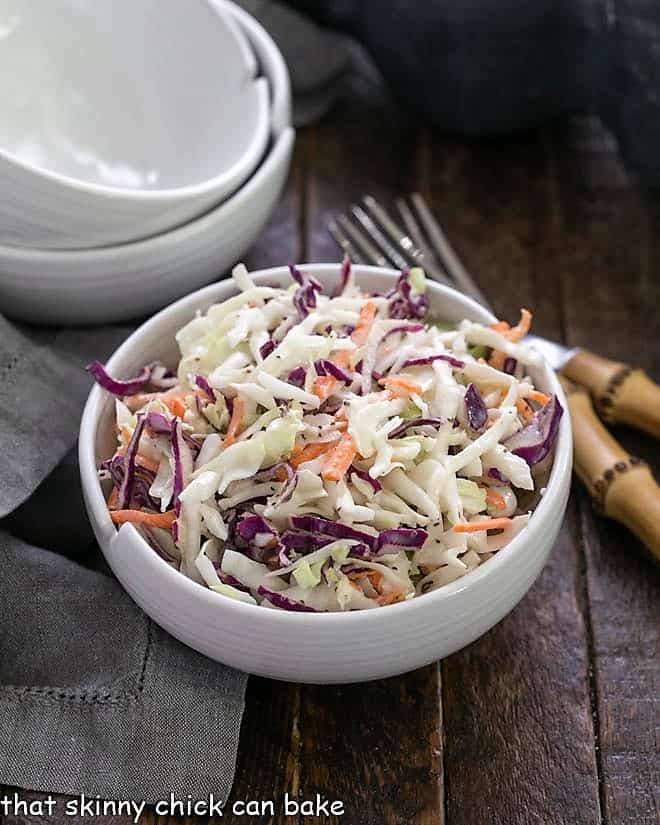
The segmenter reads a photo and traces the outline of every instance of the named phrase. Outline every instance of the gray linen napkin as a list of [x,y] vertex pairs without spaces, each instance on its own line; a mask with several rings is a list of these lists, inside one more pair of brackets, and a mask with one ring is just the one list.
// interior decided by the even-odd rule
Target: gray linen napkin
[[322,27],[309,18],[273,0],[234,0],[263,25],[273,38],[283,55],[290,74],[293,98],[293,121],[296,126],[303,126],[321,117],[332,105],[342,87],[342,83],[351,62],[351,49],[345,36]]
[[0,518],[0,646],[0,782],[43,791],[94,795],[153,803],[174,793],[178,797],[226,799],[232,784],[247,676],[197,654],[161,631],[133,604],[105,567],[84,514],[74,449],[81,410],[90,385],[82,366],[93,357],[106,357],[130,330],[119,327],[88,331],[19,330],[0,316]]

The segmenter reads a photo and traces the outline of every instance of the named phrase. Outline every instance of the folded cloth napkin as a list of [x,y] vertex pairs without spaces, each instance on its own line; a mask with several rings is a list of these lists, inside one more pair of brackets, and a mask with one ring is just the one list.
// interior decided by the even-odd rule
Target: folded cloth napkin
[[330,108],[342,86],[342,82],[351,62],[350,51],[345,37],[319,26],[310,19],[272,0],[235,0],[235,2],[260,21],[273,38],[281,51],[289,69],[293,96],[293,119],[296,126],[305,125],[317,119]]
[[187,648],[158,628],[134,605],[105,567],[84,514],[74,447],[82,408],[90,384],[83,366],[94,357],[105,358],[130,331],[127,327],[66,331],[18,329],[0,316],[0,639],[0,783],[39,790],[154,803],[174,793],[177,798],[226,799],[232,784],[247,676],[212,661]]

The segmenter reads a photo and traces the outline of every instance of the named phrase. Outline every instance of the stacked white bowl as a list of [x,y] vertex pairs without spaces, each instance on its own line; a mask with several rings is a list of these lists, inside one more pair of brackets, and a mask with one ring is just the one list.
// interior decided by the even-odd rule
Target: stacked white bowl
[[0,96],[4,107],[0,133],[0,312],[22,320],[56,324],[85,324],[136,319],[223,275],[257,237],[276,203],[287,175],[294,141],[290,120],[290,86],[285,64],[272,39],[255,19],[228,0],[115,0],[111,3],[52,0],[37,9],[29,0],[0,0]]

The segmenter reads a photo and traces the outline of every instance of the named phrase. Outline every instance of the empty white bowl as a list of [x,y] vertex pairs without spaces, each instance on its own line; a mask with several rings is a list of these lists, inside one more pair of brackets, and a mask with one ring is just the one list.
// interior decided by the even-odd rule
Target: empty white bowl
[[122,321],[150,313],[192,290],[224,274],[257,238],[278,199],[287,175],[294,143],[294,131],[289,127],[291,104],[289,79],[281,54],[270,37],[257,21],[232,4],[227,4],[229,13],[247,36],[271,89],[272,144],[259,168],[237,193],[211,212],[173,231],[142,241],[96,250],[70,251],[43,251],[0,246],[0,312],[25,321],[54,324],[79,324]]
[[269,132],[268,88],[265,78],[256,78],[256,59],[222,0],[139,0],[114,0],[110,3],[82,3],[77,0],[52,0],[38,5],[26,0],[0,0],[0,97],[4,109],[0,121],[0,243],[34,248],[65,249],[92,248],[147,237],[184,223],[219,203],[249,177],[265,151]]
[[[384,677],[411,670],[454,652],[482,635],[518,603],[541,570],[558,533],[570,487],[572,450],[570,425],[567,412],[560,425],[552,469],[543,495],[525,529],[491,559],[462,578],[442,588],[409,601],[373,610],[326,614],[291,613],[238,602],[208,590],[173,569],[155,553],[130,523],[117,530],[110,520],[96,469],[100,461],[110,456],[116,447],[113,398],[96,386],[91,391],[82,418],[79,443],[79,457],[83,491],[90,520],[106,560],[127,592],[143,610],[172,635],[212,658],[248,672],[285,680],[319,683],[354,682]],[[236,292],[230,280],[197,291],[159,313],[133,333],[108,361],[109,372],[122,378],[136,373],[147,362],[160,358],[173,365],[178,361],[174,333],[200,311]],[[478,304],[446,286],[429,283],[429,296],[433,315],[454,321],[466,318],[491,323],[494,317]],[[371,291],[385,291],[398,274],[377,267],[355,267],[358,282]],[[554,372],[546,365],[532,372],[539,389],[557,394],[566,410],[565,398]],[[317,264],[303,267],[330,288],[337,282],[340,266]],[[256,283],[289,283],[288,268],[282,267],[253,274]]]

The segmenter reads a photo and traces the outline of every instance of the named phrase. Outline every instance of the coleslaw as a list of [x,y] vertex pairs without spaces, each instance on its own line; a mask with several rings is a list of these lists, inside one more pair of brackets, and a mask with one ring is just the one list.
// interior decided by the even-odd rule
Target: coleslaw
[[99,477],[109,483],[108,510],[114,524],[133,523],[160,556],[182,573],[223,596],[274,609],[310,612],[343,611],[385,606],[418,596],[464,576],[506,545],[527,524],[537,481],[547,468],[563,410],[557,398],[536,390],[526,370],[540,364],[540,356],[523,341],[532,317],[526,309],[515,327],[501,321],[490,326],[466,320],[452,326],[429,318],[425,276],[419,267],[404,271],[385,294],[364,294],[355,282],[350,262],[345,258],[338,287],[329,295],[318,280],[292,265],[290,287],[256,285],[243,265],[232,273],[240,293],[196,316],[175,335],[181,356],[175,373],[160,363],[148,364],[138,376],[123,381],[112,377],[98,361],[87,367],[99,384],[115,396],[116,451],[99,469]]

